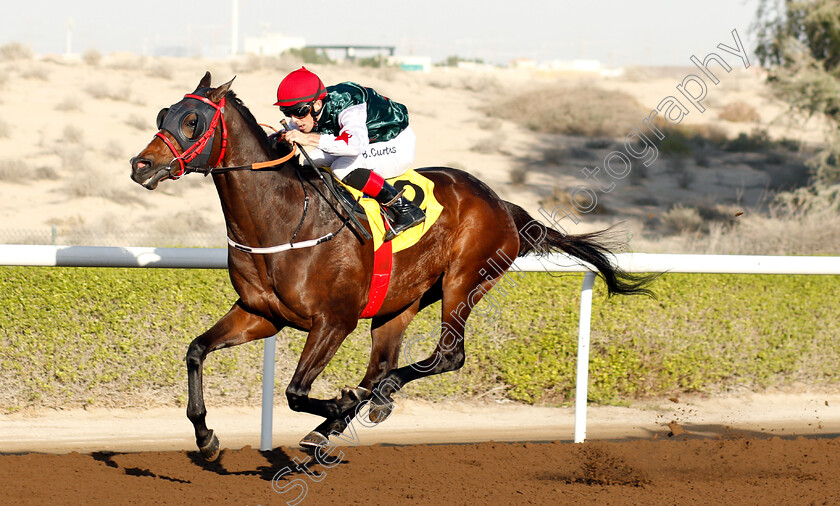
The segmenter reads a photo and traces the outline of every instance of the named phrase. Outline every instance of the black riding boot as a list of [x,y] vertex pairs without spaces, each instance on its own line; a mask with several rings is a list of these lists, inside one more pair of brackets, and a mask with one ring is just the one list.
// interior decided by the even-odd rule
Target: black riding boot
[[383,240],[385,242],[392,240],[401,232],[423,222],[425,218],[425,214],[416,204],[401,196],[397,198],[399,192],[390,184],[384,181],[382,177],[368,169],[355,169],[343,179],[343,182],[363,192],[376,200],[389,211],[388,215],[394,217],[390,221],[390,228],[386,233]]
[[401,232],[425,221],[425,212],[412,202],[403,196],[396,197],[399,192],[389,183],[385,182],[380,191],[375,197],[377,201],[393,214],[393,219],[390,220],[391,228],[385,234],[383,241],[387,242],[393,239]]

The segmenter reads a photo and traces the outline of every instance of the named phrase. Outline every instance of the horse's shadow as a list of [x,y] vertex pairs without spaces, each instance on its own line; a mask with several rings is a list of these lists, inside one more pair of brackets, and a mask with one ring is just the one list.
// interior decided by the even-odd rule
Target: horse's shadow
[[[204,470],[223,476],[257,476],[261,479],[269,482],[274,481],[280,471],[286,471],[281,475],[287,478],[305,473],[284,448],[280,447],[272,450],[259,452],[266,460],[268,464],[259,466],[254,469],[232,471],[225,467],[224,462],[227,451],[223,450],[217,460],[213,462],[206,461],[198,451],[187,452],[187,456],[191,463]],[[151,470],[137,467],[125,467],[114,459],[122,453],[116,452],[101,451],[90,453],[91,458],[108,466],[123,471],[125,475],[152,477],[180,483],[189,483],[189,481],[157,473]],[[309,472],[319,472],[315,469],[309,469]],[[313,467],[316,462],[312,462]]]
[[[281,447],[268,451],[258,451],[268,461],[268,465],[260,466],[253,470],[235,471],[229,471],[224,465],[225,449],[221,453],[217,461],[209,462],[204,459],[200,452],[187,452],[188,457],[193,464],[205,470],[221,475],[242,475],[259,476],[262,480],[270,482],[276,480],[279,472],[284,471],[282,476],[286,478],[309,473],[321,474],[326,471],[317,469],[319,466],[316,459],[310,459],[306,465],[310,466],[305,470]],[[303,453],[312,457],[315,452],[304,449]],[[347,464],[346,459],[339,464]]]
[[292,470],[293,475],[298,473],[292,459],[281,447],[270,451],[260,451],[259,453],[268,460],[268,465],[260,466],[253,470],[231,471],[224,466],[225,454],[228,452],[223,449],[217,461],[209,462],[204,459],[200,452],[196,451],[187,452],[188,459],[195,465],[207,471],[215,473],[222,476],[228,475],[233,476],[237,475],[252,476],[257,476],[266,481],[271,481],[278,472],[287,467]]

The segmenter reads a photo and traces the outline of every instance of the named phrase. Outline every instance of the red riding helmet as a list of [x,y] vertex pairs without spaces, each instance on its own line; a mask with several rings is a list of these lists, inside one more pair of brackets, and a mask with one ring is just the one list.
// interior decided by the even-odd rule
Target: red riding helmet
[[277,101],[274,105],[282,107],[289,107],[302,102],[311,102],[326,97],[326,90],[324,85],[318,76],[302,66],[301,68],[290,73],[282,80],[277,89]]

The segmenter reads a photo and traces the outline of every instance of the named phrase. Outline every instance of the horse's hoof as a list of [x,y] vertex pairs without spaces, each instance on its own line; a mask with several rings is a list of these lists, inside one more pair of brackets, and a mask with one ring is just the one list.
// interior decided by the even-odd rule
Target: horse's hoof
[[220,445],[218,439],[212,431],[210,431],[210,441],[204,446],[200,446],[199,449],[204,459],[208,462],[213,462],[217,460],[220,454]]
[[361,402],[369,397],[372,391],[360,386],[353,388],[346,386],[341,390],[342,397],[348,397],[353,400],[357,402]]
[[317,448],[326,446],[330,443],[327,437],[316,431],[312,431],[304,437],[299,443],[302,447],[307,448]]
[[373,405],[369,411],[368,417],[370,422],[378,424],[386,420],[390,416],[393,407],[392,403],[387,405]]

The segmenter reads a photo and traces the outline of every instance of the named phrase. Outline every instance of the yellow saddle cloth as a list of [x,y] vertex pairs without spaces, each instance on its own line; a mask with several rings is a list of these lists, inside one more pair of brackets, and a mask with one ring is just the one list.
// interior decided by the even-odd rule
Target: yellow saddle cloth
[[[426,214],[425,222],[404,231],[391,241],[392,254],[415,245],[435,222],[442,212],[442,206],[436,199],[434,195],[434,183],[414,170],[410,169],[401,176],[385,180],[399,190],[405,188],[404,197],[410,200],[420,207]],[[361,196],[360,204],[363,208],[367,216],[374,242],[374,251],[378,250],[383,243],[383,238],[386,232],[386,225],[380,210],[380,204],[374,199],[363,195],[360,191],[346,185],[335,179],[341,184],[357,199]]]

